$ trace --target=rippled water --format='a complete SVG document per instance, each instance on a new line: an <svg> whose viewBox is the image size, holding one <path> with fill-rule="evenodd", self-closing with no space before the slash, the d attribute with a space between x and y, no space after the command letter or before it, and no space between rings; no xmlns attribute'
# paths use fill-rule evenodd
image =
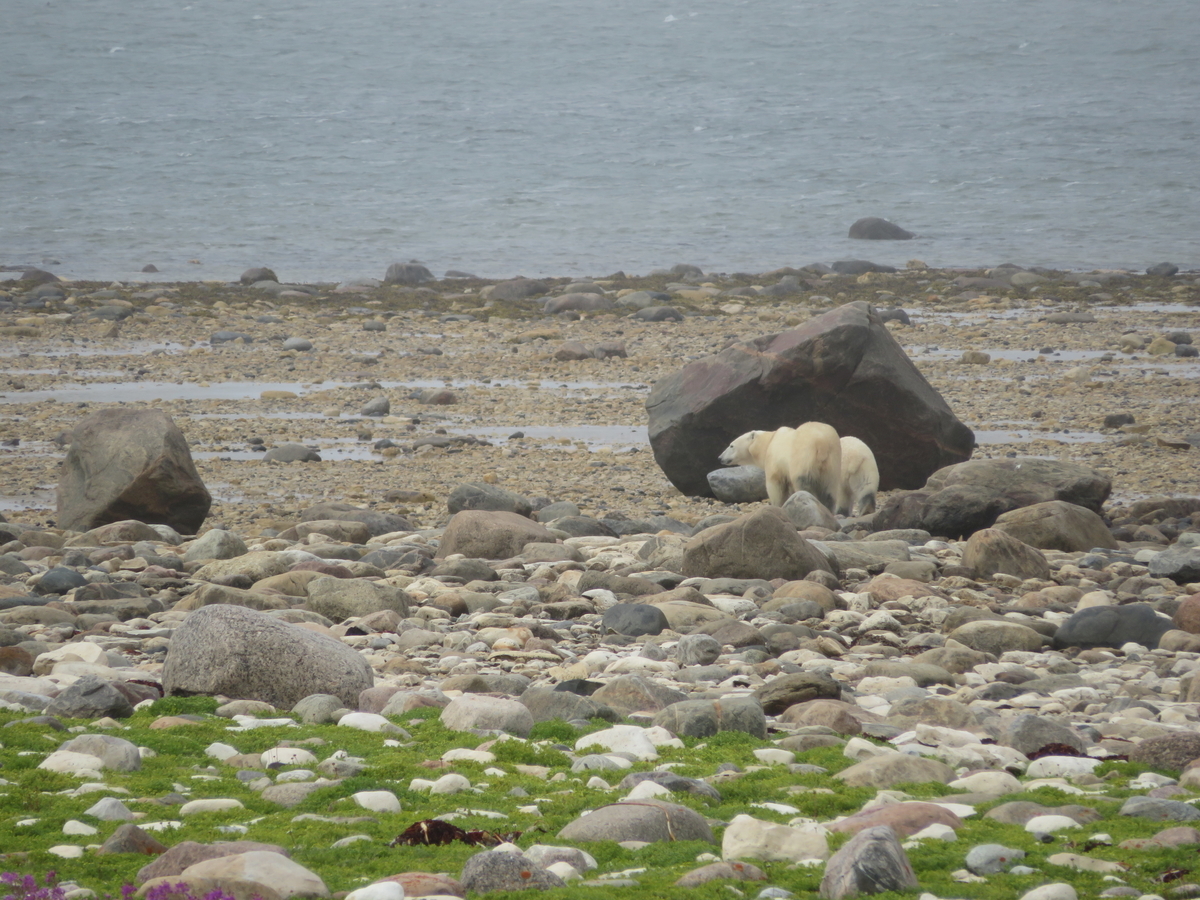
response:
<svg viewBox="0 0 1200 900"><path fill-rule="evenodd" d="M76 276L131 277L153 262L167 279L234 278L248 265L271 264L285 281L381 275L388 262L417 258L439 273L451 267L484 275L641 273L682 260L730 272L862 255L897 264L916 256L934 265L1016 262L1071 267L1200 264L1200 167L1197 163L1200 20L1194 0L1051 2L1043 0L792 0L614 0L601 4L538 0L340 0L33 0L8 5L0 35L0 197L0 264L42 263ZM845 239L849 224L864 214L887 216L921 235L909 243L866 244Z"/></svg>

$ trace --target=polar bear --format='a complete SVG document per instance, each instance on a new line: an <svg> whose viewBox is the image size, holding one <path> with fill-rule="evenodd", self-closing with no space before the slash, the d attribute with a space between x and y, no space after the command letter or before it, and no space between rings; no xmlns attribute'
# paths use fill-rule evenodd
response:
<svg viewBox="0 0 1200 900"><path fill-rule="evenodd" d="M765 471L769 502L778 507L797 490L806 490L830 510L834 508L841 495L841 447L836 430L827 424L808 421L797 428L783 427L773 431L752 431L738 437L718 457L723 465L756 465Z"/></svg>
<svg viewBox="0 0 1200 900"><path fill-rule="evenodd" d="M857 515L867 515L875 511L879 479L879 473L876 461L870 448L858 438L848 436L840 438L841 456L840 494L836 514L849 517L857 507Z"/></svg>

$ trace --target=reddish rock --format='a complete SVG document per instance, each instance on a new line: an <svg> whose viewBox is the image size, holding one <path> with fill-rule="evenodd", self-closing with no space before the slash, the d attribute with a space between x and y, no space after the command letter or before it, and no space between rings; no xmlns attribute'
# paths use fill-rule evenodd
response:
<svg viewBox="0 0 1200 900"><path fill-rule="evenodd" d="M421 872L405 872L379 879L382 882L395 882L403 885L405 897L420 897L436 895L445 895L461 897L466 897L466 892L461 882L447 875Z"/></svg>
<svg viewBox="0 0 1200 900"><path fill-rule="evenodd" d="M1200 634L1200 593L1182 599L1172 619L1174 624L1177 629L1193 634Z"/></svg>
<svg viewBox="0 0 1200 900"><path fill-rule="evenodd" d="M959 831L964 825L963 820L944 807L931 803L913 801L899 803L857 813L826 827L832 832L856 833L862 829L879 825L888 825L901 837L907 837L932 824L944 824Z"/></svg>

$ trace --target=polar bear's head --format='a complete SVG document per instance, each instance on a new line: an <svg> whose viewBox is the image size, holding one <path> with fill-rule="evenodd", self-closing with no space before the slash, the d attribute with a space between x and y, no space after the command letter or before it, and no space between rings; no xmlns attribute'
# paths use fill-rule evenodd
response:
<svg viewBox="0 0 1200 900"><path fill-rule="evenodd" d="M718 457L720 462L726 466L749 465L756 464L755 453L755 446L759 441L759 437L767 433L759 430L754 430L741 435L732 442Z"/></svg>

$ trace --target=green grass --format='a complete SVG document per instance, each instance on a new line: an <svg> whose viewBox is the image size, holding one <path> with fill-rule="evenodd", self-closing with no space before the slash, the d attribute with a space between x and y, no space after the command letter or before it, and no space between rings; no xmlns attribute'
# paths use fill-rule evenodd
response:
<svg viewBox="0 0 1200 900"><path fill-rule="evenodd" d="M460 828L522 833L518 844L557 843L556 832L586 811L616 801L622 792L587 789L590 773L570 773L570 758L555 744L569 746L583 733L608 726L598 722L581 731L562 722L539 723L529 741L493 741L494 764L460 762L447 769L425 766L453 747L479 747L481 739L446 729L427 709L394 719L413 735L396 747L384 746L388 736L328 725L228 731L231 721L211 715L216 703L208 698L172 698L137 713L112 733L155 752L136 773L105 772L105 784L128 791L68 796L80 780L35 768L45 755L75 735L28 723L0 730L0 797L0 852L28 851L28 857L0 860L0 869L40 875L51 869L100 893L115 893L149 861L146 857L86 854L81 860L64 860L46 852L57 844L102 843L121 823L98 823L83 813L102 796L117 796L145 822L178 820L182 827L155 835L169 846L187 839L205 843L239 838L218 828L247 825L243 838L285 846L299 863L318 873L332 891L348 891L381 877L405 871L445 872L456 876L477 848L459 844L436 847L391 847L387 844L414 821L452 813ZM1052 844L1040 844L1022 828L982 818L992 804L982 805L953 842L928 841L909 853L923 890L944 897L1008 900L1047 880L1069 880L1086 897L1111 885L1100 876L1047 866L1045 858L1102 831L1112 835L1113 845L1088 851L1090 856L1129 864L1125 879L1146 893L1163 890L1152 878L1169 868L1192 868L1197 849L1138 851L1117 848L1122 839L1148 837L1170 825L1118 816L1128 782L1146 769L1129 763L1105 763L1098 774L1116 773L1104 797L1075 797L1046 787L1003 798L1032 800L1050 806L1079 803L1097 808L1105 818L1092 825L1058 835ZM768 744L743 733L725 732L703 740L686 739L684 749L664 748L659 763L670 762L677 774L704 779L725 762L742 768L743 774L714 781L722 799L676 793L670 799L709 818L719 842L723 824L744 813L782 824L797 815L822 821L856 812L876 795L872 788L848 788L831 776L851 764L836 748L818 748L797 760L826 768L828 773L791 774L784 766L761 766L752 751ZM366 760L368 768L360 775L315 792L292 810L273 805L235 778L235 770L204 754L213 742L226 743L248 754L286 743L305 746L322 760L338 749ZM730 884L719 882L687 890L673 887L674 881L698 865L701 854L720 854L719 846L696 842L658 843L636 851L602 841L585 847L599 862L599 874L645 867L637 888L571 886L546 893L547 899L729 897ZM983 884L958 883L951 878L972 846L990 841L1022 849L1039 875L993 875ZM246 808L179 819L178 808L155 802L183 785L191 798L226 797L239 800ZM774 884L804 897L816 891L823 871L755 861ZM434 780L451 770L487 790L439 796L409 789L413 778ZM402 803L400 814L377 814L360 809L349 797L357 791L392 790ZM203 715L201 723L160 730L148 726L162 715ZM931 800L952 792L944 785L899 785L914 798ZM61 826L70 818L98 826L99 834L90 838L65 836ZM294 821L301 814L363 818L364 822ZM516 773L517 764L548 767L547 779ZM334 850L334 842L353 834L367 834L372 840ZM766 801L795 806L796 815L753 806ZM614 786L625 772L603 772L600 776ZM762 885L738 884L738 890L752 897ZM20 716L0 712L0 727ZM835 849L848 838L834 834L829 843ZM637 763L631 771L646 771L658 763ZM506 771L504 776L484 774L492 766ZM798 787L832 791L792 793Z"/></svg>

